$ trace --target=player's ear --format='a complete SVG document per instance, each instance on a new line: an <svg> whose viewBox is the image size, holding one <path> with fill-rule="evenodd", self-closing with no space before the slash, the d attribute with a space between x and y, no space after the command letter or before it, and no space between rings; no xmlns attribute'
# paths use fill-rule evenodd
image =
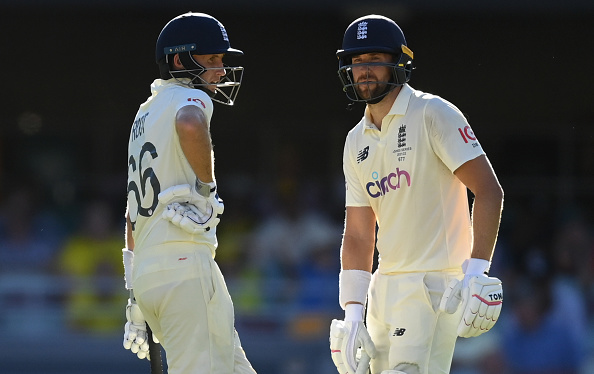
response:
<svg viewBox="0 0 594 374"><path fill-rule="evenodd" d="M174 70L181 70L185 69L180 59L179 54L175 54L173 57L173 62L172 66Z"/></svg>

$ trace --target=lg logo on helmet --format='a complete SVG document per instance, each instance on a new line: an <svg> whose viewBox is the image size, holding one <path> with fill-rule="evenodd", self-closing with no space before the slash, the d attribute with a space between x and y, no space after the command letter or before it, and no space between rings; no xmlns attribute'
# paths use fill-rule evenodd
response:
<svg viewBox="0 0 594 374"><path fill-rule="evenodd" d="M461 136L465 143L470 143L468 142L473 141L472 146L474 147L478 147L478 143L473 131L470 127L470 126L466 126L462 129L463 128L458 128L458 130Z"/></svg>

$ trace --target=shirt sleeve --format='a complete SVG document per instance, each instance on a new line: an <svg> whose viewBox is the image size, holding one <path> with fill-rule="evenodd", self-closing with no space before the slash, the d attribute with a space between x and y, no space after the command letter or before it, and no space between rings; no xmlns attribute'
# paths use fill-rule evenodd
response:
<svg viewBox="0 0 594 374"><path fill-rule="evenodd" d="M431 146L436 154L452 172L466 162L484 154L483 150L468 122L460 110L452 104L440 98L434 98L427 103L424 118L429 130Z"/></svg>
<svg viewBox="0 0 594 374"><path fill-rule="evenodd" d="M345 178L346 198L345 206L370 206L368 197L362 185L355 167L355 162L351 148L348 136L345 144L343 156L343 170Z"/></svg>
<svg viewBox="0 0 594 374"><path fill-rule="evenodd" d="M212 101L208 95L204 91L197 89L188 89L184 88L177 91L173 97L173 103L172 103L175 107L175 114L180 109L185 106L189 105L193 105L198 107L204 111L209 123L211 119L213 111L213 105Z"/></svg>

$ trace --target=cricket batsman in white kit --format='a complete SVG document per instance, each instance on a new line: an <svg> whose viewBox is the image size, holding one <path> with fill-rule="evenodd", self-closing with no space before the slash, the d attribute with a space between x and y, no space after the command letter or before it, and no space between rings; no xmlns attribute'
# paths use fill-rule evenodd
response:
<svg viewBox="0 0 594 374"><path fill-rule="evenodd" d="M497 237L503 202L503 191L481 146L462 113L452 104L440 97L416 90L408 85L412 69L413 52L408 48L403 32L393 20L379 15L369 15L353 21L346 30L341 49L337 51L339 74L345 93L351 101L365 103L364 117L347 135L344 149L343 166L346 183L346 212L344 236L342 241L339 303L345 311L345 320L333 320L330 331L330 346L332 358L340 374L364 374L370 369L372 374L434 374L449 373L457 337L476 337L492 328L500 314L503 296L501 280L487 276ZM379 268L371 274L375 246L379 253ZM468 205L467 188L473 193L472 216Z"/></svg>
<svg viewBox="0 0 594 374"><path fill-rule="evenodd" d="M217 246L216 227L223 212L223 203L217 193L210 129L214 101L232 106L241 83L243 68L223 65L223 57L244 54L239 50L231 48L226 30L218 20L204 13L186 13L173 19L162 29L156 44L156 57L161 79L156 79L151 86L152 95L140 106L131 129L128 151L127 224L126 247L123 251L126 286L131 292L126 311L127 320L123 345L142 358L147 357L148 348L146 322L165 350L169 374L256 374L245 355L234 327L234 310L224 279L214 259Z"/></svg>

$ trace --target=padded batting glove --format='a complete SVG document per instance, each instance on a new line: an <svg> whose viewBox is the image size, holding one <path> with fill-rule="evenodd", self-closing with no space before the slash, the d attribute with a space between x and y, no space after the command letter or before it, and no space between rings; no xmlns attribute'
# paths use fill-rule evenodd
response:
<svg viewBox="0 0 594 374"><path fill-rule="evenodd" d="M197 179L194 187L187 184L172 186L161 192L158 196L160 202L166 205L162 217L190 234L194 234L208 231L216 227L220 221L220 216L224 210L224 206L223 202L219 197L216 191L216 182L202 183Z"/></svg>
<svg viewBox="0 0 594 374"><path fill-rule="evenodd" d="M375 346L368 333L361 317L352 319L346 317L344 321L334 319L331 324L330 333L330 342L331 358L340 374L364 374L368 372L371 358L373 358L378 354Z"/></svg>
<svg viewBox="0 0 594 374"><path fill-rule="evenodd" d="M126 307L126 314L127 322L125 326L123 345L125 349L130 349L132 353L135 353L139 359L147 359L150 361L147 327L143 314L135 301L131 292L131 296ZM153 341L158 344L160 342L154 334L152 336Z"/></svg>
<svg viewBox="0 0 594 374"><path fill-rule="evenodd" d="M488 331L494 326L498 319L502 308L503 297L502 282L498 278L486 276L483 272L487 270L489 266L483 266L477 265L476 259L472 259L466 264L465 278L461 281L455 279L451 281L442 298L440 304L440 310L447 313L451 314L455 313L461 303L462 307L462 317L457 329L458 336L463 337L473 337L478 336ZM477 271L477 269L485 269L481 271Z"/></svg>
<svg viewBox="0 0 594 374"><path fill-rule="evenodd" d="M130 298L126 307L126 316L127 320L125 327L123 345L125 349L130 349L132 353L137 354L138 358L141 359L147 358L149 350L149 345L147 339L147 335L146 322L142 313L139 307L133 298Z"/></svg>

